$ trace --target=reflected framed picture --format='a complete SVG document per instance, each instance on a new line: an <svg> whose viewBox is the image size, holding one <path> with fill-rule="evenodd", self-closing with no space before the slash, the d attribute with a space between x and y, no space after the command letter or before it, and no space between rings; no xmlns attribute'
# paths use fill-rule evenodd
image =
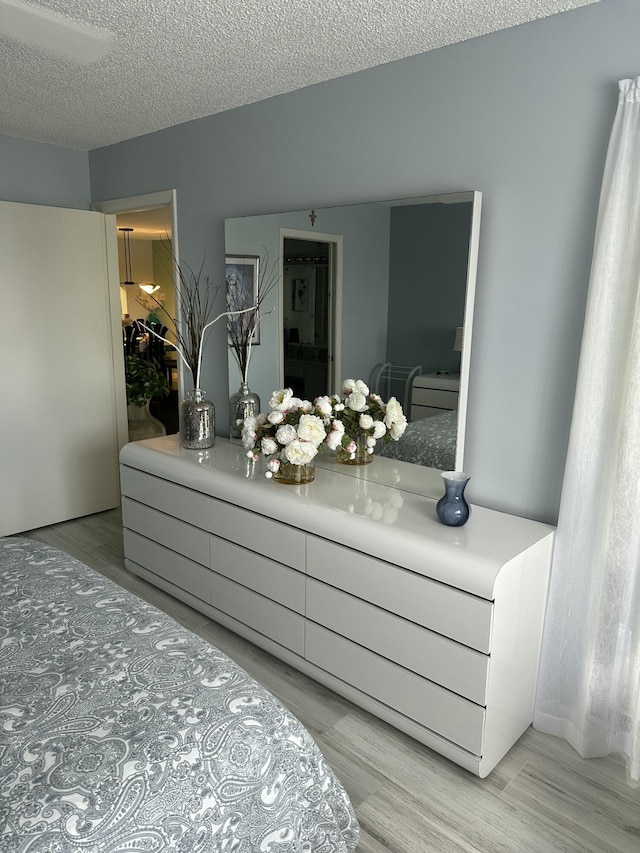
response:
<svg viewBox="0 0 640 853"><path fill-rule="evenodd" d="M259 256L249 255L226 255L226 300L227 310L243 310L256 304L258 295L259 271ZM228 317L227 327L234 323L242 326L243 318L253 315L249 314L234 317ZM260 329L259 323L253 334L252 345L260 345ZM231 345L231 339L228 334L228 344Z"/></svg>
<svg viewBox="0 0 640 853"><path fill-rule="evenodd" d="M309 305L309 279L293 279L293 311L308 311Z"/></svg>

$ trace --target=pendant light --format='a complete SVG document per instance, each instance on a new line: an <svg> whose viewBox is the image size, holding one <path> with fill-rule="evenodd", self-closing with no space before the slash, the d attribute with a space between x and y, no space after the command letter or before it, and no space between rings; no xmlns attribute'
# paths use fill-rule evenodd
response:
<svg viewBox="0 0 640 853"><path fill-rule="evenodd" d="M125 286L133 286L137 283L133 281L130 240L130 235L134 229L130 227L120 227L118 230L123 234L125 274L125 279L121 284ZM152 294L159 290L160 286L152 283L144 283L137 286L147 293Z"/></svg>

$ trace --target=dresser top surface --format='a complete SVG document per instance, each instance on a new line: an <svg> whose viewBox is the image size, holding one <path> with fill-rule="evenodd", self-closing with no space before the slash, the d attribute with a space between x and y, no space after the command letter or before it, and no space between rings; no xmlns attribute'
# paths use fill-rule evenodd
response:
<svg viewBox="0 0 640 853"><path fill-rule="evenodd" d="M402 488L402 462L399 474L396 460L376 457L372 464L358 468L333 464L328 460L316 469L315 481L305 486L285 485L264 477L264 461L252 462L241 445L217 437L214 448L206 450L186 450L180 446L177 435L129 443L121 450L120 460L123 465L149 473L362 552L444 581L486 598L491 598L495 581L502 567L522 552L553 533L552 526L473 505L470 518L463 528L450 528L439 523L436 516L436 499ZM413 477L420 477L419 466L408 466ZM380 481L399 477L395 487ZM435 473L425 469L425 476Z"/></svg>

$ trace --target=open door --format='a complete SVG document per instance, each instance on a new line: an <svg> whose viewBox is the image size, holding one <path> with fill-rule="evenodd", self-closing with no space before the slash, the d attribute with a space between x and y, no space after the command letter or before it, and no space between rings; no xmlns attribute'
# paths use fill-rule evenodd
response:
<svg viewBox="0 0 640 853"><path fill-rule="evenodd" d="M122 339L119 301L118 261L114 218L95 212L4 202L0 202L0 316L4 317L3 336L2 402L0 408L0 535L6 535L109 509L120 504L118 453L127 435Z"/></svg>

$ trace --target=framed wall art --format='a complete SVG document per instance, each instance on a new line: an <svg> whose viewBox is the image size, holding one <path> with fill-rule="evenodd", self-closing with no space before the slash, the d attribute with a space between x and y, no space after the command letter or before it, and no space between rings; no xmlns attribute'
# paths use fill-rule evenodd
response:
<svg viewBox="0 0 640 853"><path fill-rule="evenodd" d="M244 310L256 304L258 296L259 272L259 256L249 255L226 255L226 300L227 310ZM253 315L239 315L235 317L229 317L227 323L228 330L233 324L242 325L244 317ZM253 334L252 345L260 345L260 328L259 323ZM228 333L228 344L232 344L231 335Z"/></svg>

